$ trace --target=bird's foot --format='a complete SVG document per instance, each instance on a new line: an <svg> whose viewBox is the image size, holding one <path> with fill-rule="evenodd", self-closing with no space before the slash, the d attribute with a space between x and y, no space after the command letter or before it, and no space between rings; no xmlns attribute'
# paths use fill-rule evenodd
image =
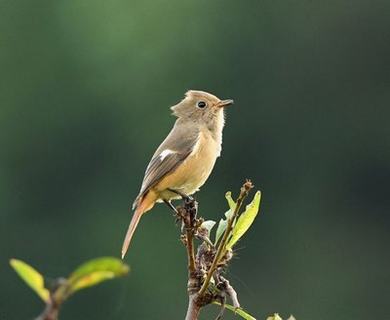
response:
<svg viewBox="0 0 390 320"><path fill-rule="evenodd" d="M195 226L196 222L197 215L198 209L198 202L191 196L185 196L187 197L183 197L183 207L185 211L188 215L192 226Z"/></svg>
<svg viewBox="0 0 390 320"><path fill-rule="evenodd" d="M189 227L193 228L196 224L196 218L198 210L198 203L195 199L194 197L187 195L184 193L180 191L172 189L167 189L170 191L177 194L182 197L183 201L183 206L175 208L174 207L170 201L164 201L169 207L175 211L176 221L181 220L185 223L184 224L187 228Z"/></svg>
<svg viewBox="0 0 390 320"><path fill-rule="evenodd" d="M188 203L194 202L196 200L193 197L186 194L178 190L172 189L169 188L168 190L182 197L182 201L183 200L185 204Z"/></svg>
<svg viewBox="0 0 390 320"><path fill-rule="evenodd" d="M178 215L179 213L177 209L172 203L172 202L167 200L163 200L166 205L174 212L174 215Z"/></svg>

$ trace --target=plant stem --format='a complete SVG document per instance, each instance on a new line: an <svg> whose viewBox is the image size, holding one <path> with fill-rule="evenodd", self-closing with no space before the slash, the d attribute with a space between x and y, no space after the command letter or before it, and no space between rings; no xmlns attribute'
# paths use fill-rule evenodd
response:
<svg viewBox="0 0 390 320"><path fill-rule="evenodd" d="M233 228L233 223L239 212L243 202L249 192L253 187L252 183L248 179L241 188L239 197L237 199L236 206L234 212L232 216L228 221L227 226L222 239L217 250L217 252L214 258L211 266L208 271L207 276L205 280L202 285L201 289L199 291L198 296L201 297L204 295L212 277L224 252L226 247L227 241Z"/></svg>
<svg viewBox="0 0 390 320"><path fill-rule="evenodd" d="M196 268L195 263L194 240L194 236L195 232L194 228L198 207L197 202L194 200L189 202L185 201L183 211L185 212L181 214L185 229L186 235L186 245L188 261L188 266L189 276L195 272Z"/></svg>
<svg viewBox="0 0 390 320"><path fill-rule="evenodd" d="M188 268L189 274L192 274L194 271L195 273L195 257L193 241L193 232L191 229L187 228L186 233L187 242L187 246L188 264Z"/></svg>
<svg viewBox="0 0 390 320"><path fill-rule="evenodd" d="M186 245L188 260L188 288L189 302L186 316L185 320L197 320L200 312L201 306L196 299L197 290L194 291L194 286L196 289L198 283L196 275L195 251L194 246L194 240L196 221L198 206L195 200L191 202L185 202L184 205L183 212L181 216L184 224L186 236L185 247Z"/></svg>
<svg viewBox="0 0 390 320"><path fill-rule="evenodd" d="M57 320L58 318L59 309L59 305L54 302L51 299L51 301L47 303L46 307L42 313L42 314L38 316L35 320Z"/></svg>
<svg viewBox="0 0 390 320"><path fill-rule="evenodd" d="M190 295L189 298L189 302L187 312L185 319L186 320L197 320L200 312L201 307L196 301L195 295Z"/></svg>

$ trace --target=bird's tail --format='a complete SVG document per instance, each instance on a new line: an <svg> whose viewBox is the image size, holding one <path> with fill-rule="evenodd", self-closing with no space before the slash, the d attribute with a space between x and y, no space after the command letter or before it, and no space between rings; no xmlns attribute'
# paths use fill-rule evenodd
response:
<svg viewBox="0 0 390 320"><path fill-rule="evenodd" d="M131 240L140 220L140 219L144 213L148 211L153 207L155 200L156 199L151 199L150 194L147 194L145 197L141 198L133 215L126 234L122 247L122 251L121 253L122 259L123 259L129 247Z"/></svg>

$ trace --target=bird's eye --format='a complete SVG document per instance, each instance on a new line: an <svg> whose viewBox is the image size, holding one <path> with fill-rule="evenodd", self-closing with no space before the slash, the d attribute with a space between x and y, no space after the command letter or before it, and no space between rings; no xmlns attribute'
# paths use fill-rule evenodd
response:
<svg viewBox="0 0 390 320"><path fill-rule="evenodd" d="M197 104L197 107L201 108L205 108L207 104L205 104L207 103L203 101L199 101Z"/></svg>

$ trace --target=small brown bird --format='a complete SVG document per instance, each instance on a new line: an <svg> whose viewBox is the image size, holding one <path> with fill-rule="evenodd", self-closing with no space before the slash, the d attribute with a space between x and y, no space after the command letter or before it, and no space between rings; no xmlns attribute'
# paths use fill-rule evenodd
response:
<svg viewBox="0 0 390 320"><path fill-rule="evenodd" d="M164 202L174 210L171 200L187 197L195 193L207 180L221 151L222 135L224 124L224 107L233 104L233 100L222 100L207 92L191 90L185 94L185 98L179 103L171 108L177 119L170 133L155 152L146 170L141 189L133 205L135 211L129 226L122 248L122 258L124 257L128 249L132 237L142 215L153 208L155 202Z"/></svg>

